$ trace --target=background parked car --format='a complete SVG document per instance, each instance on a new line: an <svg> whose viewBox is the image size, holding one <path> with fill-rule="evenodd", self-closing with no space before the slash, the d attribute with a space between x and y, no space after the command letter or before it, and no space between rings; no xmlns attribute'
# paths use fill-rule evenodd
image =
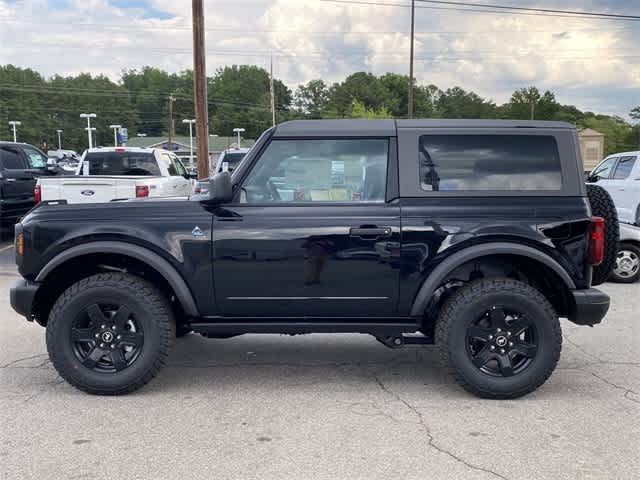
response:
<svg viewBox="0 0 640 480"><path fill-rule="evenodd" d="M192 193L193 183L192 176L173 153L158 149L116 147L92 149L85 152L74 176L42 179L36 184L36 201L52 201L63 200L69 203L97 203L143 197L173 197L188 196Z"/></svg>
<svg viewBox="0 0 640 480"><path fill-rule="evenodd" d="M228 149L221 152L214 168L212 174L219 173L223 171L223 164L226 163L228 164L228 170L230 173L234 171L249 151L249 148L235 148L233 149Z"/></svg>
<svg viewBox="0 0 640 480"><path fill-rule="evenodd" d="M611 275L610 280L621 283L632 283L640 280L640 227L637 227L621 223L620 226L620 242L615 266Z"/></svg>
<svg viewBox="0 0 640 480"><path fill-rule="evenodd" d="M47 156L39 149L29 144L9 142L0 142L0 221L4 223L15 222L35 205L34 188L38 177L54 175L54 169L49 168Z"/></svg>
<svg viewBox="0 0 640 480"><path fill-rule="evenodd" d="M590 183L595 183L609 192L616 206L620 222L640 225L640 163L638 159L640 152L627 152L614 154L606 158L592 171L587 180Z"/></svg>

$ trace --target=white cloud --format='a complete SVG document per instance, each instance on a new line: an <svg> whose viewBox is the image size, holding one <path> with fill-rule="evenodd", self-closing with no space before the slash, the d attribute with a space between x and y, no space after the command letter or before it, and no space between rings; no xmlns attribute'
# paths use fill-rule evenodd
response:
<svg viewBox="0 0 640 480"><path fill-rule="evenodd" d="M443 88L458 85L499 102L506 101L514 89L533 84L554 91L562 102L575 104L581 108L625 115L634 106L634 89L640 88L640 66L634 50L638 38L628 23L578 20L553 17L517 16L478 13L466 15L456 11L420 8L416 17L416 76L421 83L433 83ZM208 72L226 64L251 63L267 68L271 51L274 55L275 74L292 87L316 77L329 82L340 80L353 71L366 70L379 74L389 71L407 73L408 44L408 9L302 0L267 0L231 1L206 0ZM72 0L65 9L48 7L46 0L26 0L19 2L0 1L0 62L32 67L46 75L84 72L103 73L116 80L123 69L152 65L176 72L191 67L190 0L151 0L152 12L164 12L156 18L144 9L115 7L107 0Z"/></svg>

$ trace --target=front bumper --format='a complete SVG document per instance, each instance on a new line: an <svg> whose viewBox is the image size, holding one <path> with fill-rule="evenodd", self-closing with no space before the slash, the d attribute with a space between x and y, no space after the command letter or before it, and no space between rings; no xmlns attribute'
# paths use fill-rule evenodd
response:
<svg viewBox="0 0 640 480"><path fill-rule="evenodd" d="M580 290L573 290L572 293L574 304L574 308L569 320L579 325L587 325L592 326L600 323L608 311L610 306L610 298L606 293L594 288Z"/></svg>
<svg viewBox="0 0 640 480"><path fill-rule="evenodd" d="M40 285L21 278L10 290L10 302L13 309L19 314L27 318L27 320L32 321L33 319L33 310L34 300Z"/></svg>

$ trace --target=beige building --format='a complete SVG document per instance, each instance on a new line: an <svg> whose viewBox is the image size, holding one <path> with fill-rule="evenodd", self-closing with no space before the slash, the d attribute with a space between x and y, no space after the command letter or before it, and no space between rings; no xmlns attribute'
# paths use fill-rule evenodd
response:
<svg viewBox="0 0 640 480"><path fill-rule="evenodd" d="M588 128L580 129L578 134L581 152L585 171L591 171L604 157L605 135L595 130Z"/></svg>

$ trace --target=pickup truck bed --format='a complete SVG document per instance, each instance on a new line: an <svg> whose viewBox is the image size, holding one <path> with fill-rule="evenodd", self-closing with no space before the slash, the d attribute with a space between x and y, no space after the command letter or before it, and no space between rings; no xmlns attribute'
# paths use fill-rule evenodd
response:
<svg viewBox="0 0 640 480"><path fill-rule="evenodd" d="M137 187L147 187L148 196L152 196L155 190L154 181L157 177L107 176L61 176L63 177L41 178L38 183L42 201L66 200L67 204L84 203L100 203L114 200L136 198Z"/></svg>

